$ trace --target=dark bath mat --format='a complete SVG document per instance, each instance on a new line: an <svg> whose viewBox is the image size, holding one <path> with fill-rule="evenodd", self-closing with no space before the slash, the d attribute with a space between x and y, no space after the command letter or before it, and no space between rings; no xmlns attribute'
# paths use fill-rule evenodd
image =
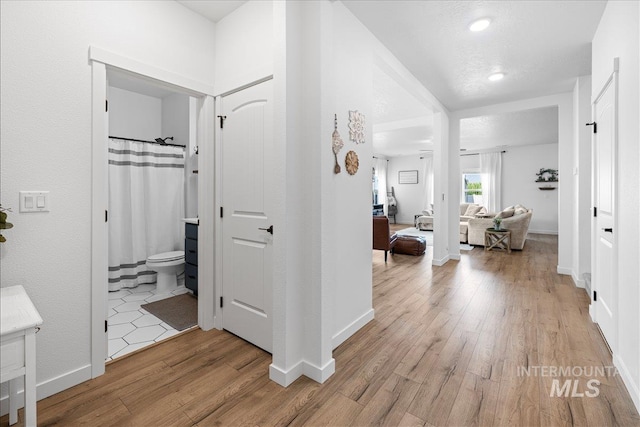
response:
<svg viewBox="0 0 640 427"><path fill-rule="evenodd" d="M197 299L193 296L189 294L183 294L176 296L145 304L140 307L154 315L178 331L184 330L197 324Z"/></svg>

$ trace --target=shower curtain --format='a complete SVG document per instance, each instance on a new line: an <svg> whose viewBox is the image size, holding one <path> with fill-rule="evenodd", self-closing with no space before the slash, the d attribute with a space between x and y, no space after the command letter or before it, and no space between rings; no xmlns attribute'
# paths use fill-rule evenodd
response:
<svg viewBox="0 0 640 427"><path fill-rule="evenodd" d="M108 228L109 234L108 268L109 272L108 287L110 291L134 287L144 283L155 283L156 273L148 269L145 264L148 256L169 251L184 250L184 231L181 219L184 215L184 149L180 147L166 146L110 138L108 144L109 206Z"/></svg>

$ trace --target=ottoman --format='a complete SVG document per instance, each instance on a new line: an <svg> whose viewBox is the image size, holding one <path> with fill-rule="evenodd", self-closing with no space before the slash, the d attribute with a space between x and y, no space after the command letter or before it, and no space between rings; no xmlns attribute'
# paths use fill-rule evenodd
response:
<svg viewBox="0 0 640 427"><path fill-rule="evenodd" d="M416 236L398 236L396 242L394 250L394 254L404 254L418 256L423 255L426 249L426 240L424 237Z"/></svg>

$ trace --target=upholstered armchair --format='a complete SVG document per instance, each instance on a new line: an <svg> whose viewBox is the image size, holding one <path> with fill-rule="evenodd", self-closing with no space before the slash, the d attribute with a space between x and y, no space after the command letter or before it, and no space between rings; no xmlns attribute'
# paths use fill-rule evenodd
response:
<svg viewBox="0 0 640 427"><path fill-rule="evenodd" d="M387 255L389 250L393 253L397 238L397 234L390 231L389 221L386 216L373 216L373 249L385 251L385 264L387 261Z"/></svg>

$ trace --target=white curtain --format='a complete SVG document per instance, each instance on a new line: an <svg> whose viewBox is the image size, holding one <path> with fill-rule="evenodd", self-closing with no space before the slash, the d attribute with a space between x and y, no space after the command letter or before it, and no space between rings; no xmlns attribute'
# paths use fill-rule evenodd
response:
<svg viewBox="0 0 640 427"><path fill-rule="evenodd" d="M479 154L480 158L480 167L483 197L485 206L489 212L500 212L502 208L501 205L501 190L502 168L502 155L499 151L492 153L483 153Z"/></svg>
<svg viewBox="0 0 640 427"><path fill-rule="evenodd" d="M434 202L434 172L433 155L425 155L423 161L423 178L425 187L424 192L424 196L422 204L424 210L431 210Z"/></svg>
<svg viewBox="0 0 640 427"><path fill-rule="evenodd" d="M375 161L375 166L376 174L378 182L378 203L382 203L384 206L384 214L387 215L388 213L387 188L387 160L384 158L376 158Z"/></svg>
<svg viewBox="0 0 640 427"><path fill-rule="evenodd" d="M145 264L148 256L168 251L183 250L184 246L182 217L184 216L184 149L177 147L115 139L109 139L108 147L109 203L109 216L108 221L109 237L108 265L109 273L109 291L114 291L156 281L156 273L148 270Z"/></svg>

